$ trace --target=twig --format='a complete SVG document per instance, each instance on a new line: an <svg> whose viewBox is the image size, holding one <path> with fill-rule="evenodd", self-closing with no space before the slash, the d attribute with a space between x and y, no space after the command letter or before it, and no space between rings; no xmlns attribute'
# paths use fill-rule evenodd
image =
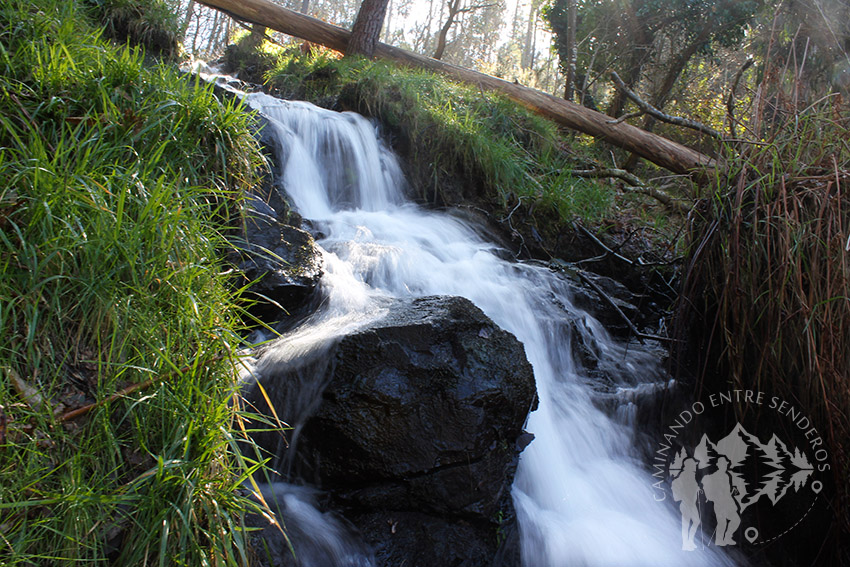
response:
<svg viewBox="0 0 850 567"><path fill-rule="evenodd" d="M616 72L612 71L611 76L618 88L639 106L643 112L652 116L659 120L679 126L690 128L717 139L722 139L722 134L716 130L704 124L686 118L668 115L643 100L623 82Z"/></svg>
<svg viewBox="0 0 850 567"><path fill-rule="evenodd" d="M518 202L514 208L510 212L507 216L502 218L499 222L508 222L508 223L512 230L513 228L510 223L512 215L519 209L522 204L522 199L526 196L518 196Z"/></svg>
<svg viewBox="0 0 850 567"><path fill-rule="evenodd" d="M675 340L671 338L645 334L640 332L634 324L611 298L594 282L581 271L576 271L579 278L587 285L604 301L613 309L614 309L629 328L631 332L638 340L643 345L645 340L652 340L666 342L670 342Z"/></svg>
<svg viewBox="0 0 850 567"><path fill-rule="evenodd" d="M641 111L637 111L625 114L616 119L605 121L609 124L615 125L623 122L629 119L641 116L646 113L642 109Z"/></svg>
<svg viewBox="0 0 850 567"><path fill-rule="evenodd" d="M254 29L248 24L252 22L230 15L231 19L235 21L237 25L250 32ZM287 47L275 39L266 31L263 35L263 40L274 44L280 47L284 48ZM259 25L258 23L253 25Z"/></svg>
<svg viewBox="0 0 850 567"><path fill-rule="evenodd" d="M672 260L663 262L645 262L639 258L636 262L620 254L606 245L591 232L579 223L573 223L573 225L602 249L606 253L600 256L579 260L575 263L579 264L600 261L608 257L613 257L633 267L650 268L670 265L681 261L680 257Z"/></svg>
<svg viewBox="0 0 850 567"><path fill-rule="evenodd" d="M750 57L737 72L733 79L729 94L726 101L727 115L729 122L730 138L736 138L734 111L735 95L738 85L743 74L749 67L753 65L754 60Z"/></svg>
<svg viewBox="0 0 850 567"><path fill-rule="evenodd" d="M468 7L459 9L456 14L471 12L480 9L492 7L498 5L495 3L489 3L485 4L480 4L472 5Z"/></svg>
<svg viewBox="0 0 850 567"><path fill-rule="evenodd" d="M615 168L595 168L597 169L579 170L573 170L571 173L576 176L588 178L615 178L620 179L631 186L644 186L645 184L642 180L633 174L623 169Z"/></svg>
<svg viewBox="0 0 850 567"><path fill-rule="evenodd" d="M675 198L660 189L650 186L637 186L629 188L632 191L649 196L657 200L666 206L685 215L690 211L690 206Z"/></svg>
<svg viewBox="0 0 850 567"><path fill-rule="evenodd" d="M574 223L575 226L589 238L593 241L609 255L632 266L638 265L636 262L619 254L607 246L592 233L579 223Z"/></svg>
<svg viewBox="0 0 850 567"><path fill-rule="evenodd" d="M512 224L511 219L514 213L521 207L524 196L517 196L518 201L516 205L510 212L507 216L502 218L497 222L502 223L507 222L509 228L512 236L517 235L520 240L520 244L519 253L525 245L524 238L522 234L514 228Z"/></svg>
<svg viewBox="0 0 850 567"><path fill-rule="evenodd" d="M165 374L165 375L153 377L143 382L130 385L102 400L67 412L58 418L59 423L63 423L77 418L88 413L92 410L127 396L137 391L146 389L159 381L168 379L176 375L181 375L193 368L196 365L193 363ZM223 353L214 356L206 360L201 364L207 364L219 361L225 358L228 355Z"/></svg>
<svg viewBox="0 0 850 567"><path fill-rule="evenodd" d="M613 168L599 168L588 170L573 170L571 173L576 176L588 178L616 178L622 180L629 186L629 190L635 192L651 196L668 207L680 213L687 214L690 209L690 207L662 190L647 184L633 174L623 169Z"/></svg>

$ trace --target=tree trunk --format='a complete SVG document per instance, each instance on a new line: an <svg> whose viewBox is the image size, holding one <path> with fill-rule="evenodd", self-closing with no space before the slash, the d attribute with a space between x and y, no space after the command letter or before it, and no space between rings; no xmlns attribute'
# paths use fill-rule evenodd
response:
<svg viewBox="0 0 850 567"><path fill-rule="evenodd" d="M629 33L629 43L632 47L628 62L621 75L624 82L630 89L634 89L640 78L649 51L654 40L654 32L648 29L633 5L627 1L623 15L626 20L625 27ZM608 109L608 115L617 118L622 114L627 98L619 89L614 95Z"/></svg>
<svg viewBox="0 0 850 567"><path fill-rule="evenodd" d="M181 30L180 34L181 38L185 38L185 35L188 29L194 12L195 0L190 0L190 2L188 3L186 15L181 26Z"/></svg>
<svg viewBox="0 0 850 567"><path fill-rule="evenodd" d="M309 14L309 10L310 0L303 0L302 3L300 12L304 14Z"/></svg>
<svg viewBox="0 0 850 567"><path fill-rule="evenodd" d="M527 24L526 34L524 44L524 48L521 57L520 65L523 70L527 70L533 66L533 59L535 24L537 13L537 9L536 2L532 1L530 8L529 17Z"/></svg>
<svg viewBox="0 0 850 567"><path fill-rule="evenodd" d="M519 14L521 3L519 0L517 0L512 21L512 25L511 38L518 44L520 43L521 25Z"/></svg>
<svg viewBox="0 0 850 567"><path fill-rule="evenodd" d="M389 0L363 0L355 22L352 29L346 53L363 55L371 58L374 54L385 18Z"/></svg>
<svg viewBox="0 0 850 567"><path fill-rule="evenodd" d="M215 44L217 37L217 33L220 19L222 15L220 12L216 12L213 20L212 27L213 32L209 34L207 39L206 46L205 54L208 56L213 53L215 48Z"/></svg>
<svg viewBox="0 0 850 567"><path fill-rule="evenodd" d="M393 1L389 0L387 11L385 24L384 29L384 41L389 43L390 39L393 12Z"/></svg>
<svg viewBox="0 0 850 567"><path fill-rule="evenodd" d="M709 35L705 29L699 36L675 56L669 66L662 82L657 89L651 103L657 110L662 110L669 98L675 84L691 59L705 42ZM622 167L629 172L634 171L638 163L638 156L633 152ZM656 119L648 114L644 119L641 128L648 132L652 132L656 123Z"/></svg>
<svg viewBox="0 0 850 567"><path fill-rule="evenodd" d="M475 71L446 63L378 42L375 48L375 55L405 65L437 72L484 89L500 91L513 100L565 126L602 139L625 149L636 153L658 165L677 173L689 173L701 167L714 167L715 162L707 156L670 140L647 132L625 123L615 124L605 115L542 92ZM271 3L267 0L197 0L209 6L228 12L241 19L260 23L280 32L298 37L342 52L346 51L351 32Z"/></svg>
<svg viewBox="0 0 850 567"><path fill-rule="evenodd" d="M568 0L567 11L567 36L566 40L567 44L567 64L564 99L573 102L576 83L577 48L576 41L577 11L576 0Z"/></svg>
<svg viewBox="0 0 850 567"><path fill-rule="evenodd" d="M434 0L430 0L428 16L426 28L425 27L426 37L422 44L422 51L425 51L430 41L432 30L433 17L434 7Z"/></svg>
<svg viewBox="0 0 850 567"><path fill-rule="evenodd" d="M454 22L454 19L460 10L460 4L461 0L449 0L448 5L449 13L447 18L438 35L437 44L433 55L433 59L440 60L444 53L446 46L448 33Z"/></svg>

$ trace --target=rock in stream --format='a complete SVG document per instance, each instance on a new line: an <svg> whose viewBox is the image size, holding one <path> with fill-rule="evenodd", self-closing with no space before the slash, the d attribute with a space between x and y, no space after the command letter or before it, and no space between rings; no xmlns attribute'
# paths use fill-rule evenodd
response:
<svg viewBox="0 0 850 567"><path fill-rule="evenodd" d="M295 462L292 470L301 478L331 492L335 505L362 531L365 539L375 548L380 565L392 565L405 556L409 565L492 565L501 534L513 520L510 492L519 454L532 437L522 431L528 414L536 405L535 381L522 344L511 334L501 329L466 298L435 296L424 298L395 300L385 316L338 340L322 357L322 364L307 365L317 374L314 379L326 384L312 414L300 425L288 458ZM265 367L261 379L277 409L292 407L292 384L304 381L289 374L290 365L282 365L276 373ZM439 533L455 533L458 537L440 539L441 545L425 545L419 531L430 525ZM279 451L279 434L262 434L257 439L271 451ZM247 397L262 408L262 398L255 387L246 392Z"/></svg>

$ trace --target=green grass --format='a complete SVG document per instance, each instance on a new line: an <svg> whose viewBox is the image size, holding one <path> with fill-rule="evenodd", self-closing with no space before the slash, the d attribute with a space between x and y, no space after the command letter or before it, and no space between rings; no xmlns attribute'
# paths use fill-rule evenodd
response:
<svg viewBox="0 0 850 567"><path fill-rule="evenodd" d="M0 7L0 273L0 411L7 422L0 435L0 565L64 565L112 561L119 565L234 565L247 563L248 540L242 513L254 507L237 488L258 465L234 450L244 440L243 413L233 402L241 326L239 298L230 287L220 258L228 222L235 217L242 189L253 182L260 155L248 127L249 117L232 103L220 104L207 86L191 82L165 66L145 67L140 50L114 46L102 38L77 3L57 0L9 0ZM126 386L154 378L153 386L104 405L73 421L62 422L62 411L106 398ZM41 402L16 390L12 376L17 376L38 392Z"/></svg>
<svg viewBox="0 0 850 567"><path fill-rule="evenodd" d="M126 42L143 46L149 54L168 57L178 54L178 40L181 31L175 12L179 6L178 0L83 0L90 14L103 29L106 36L122 43Z"/></svg>
<svg viewBox="0 0 850 567"><path fill-rule="evenodd" d="M419 191L421 199L442 204L485 201L509 211L518 201L553 211L564 221L576 219L598 220L610 212L614 192L607 184L571 176L570 171L579 166L587 149L576 142L568 152L561 134L555 125L500 95L454 82L436 74L358 58L339 59L331 50L315 49L305 54L296 48L277 52L275 65L266 74L267 86L286 97L309 100L326 107L346 107L378 119L410 166L408 176Z"/></svg>

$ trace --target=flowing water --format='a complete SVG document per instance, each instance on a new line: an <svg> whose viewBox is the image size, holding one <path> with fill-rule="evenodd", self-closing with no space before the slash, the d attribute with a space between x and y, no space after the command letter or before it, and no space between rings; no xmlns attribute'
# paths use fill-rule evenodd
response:
<svg viewBox="0 0 850 567"><path fill-rule="evenodd" d="M577 332L599 353L604 368L620 382L614 387L625 393L665 380L654 355L612 339L595 319L571 305L571 289L561 276L541 266L505 261L496 246L482 239L473 227L451 215L422 209L404 200L404 182L398 163L377 137L375 127L358 114L330 112L302 102L286 102L261 94L246 95L248 103L268 117L281 142L282 185L297 211L314 224L327 267L322 283L323 303L316 313L268 348L258 360L254 372L260 376L283 364L295 364L330 341L381 315L388 296L461 295L470 299L498 324L516 335L524 345L536 377L540 408L531 414L526 428L536 439L523 451L512 492L519 520L523 561L527 567L582 565L719 565L730 561L710 550L683 553L680 516L672 506L652 500L652 479L633 449L633 431L623 418L631 413L626 402L610 417L594 404L590 375L572 357L569 334Z"/></svg>

